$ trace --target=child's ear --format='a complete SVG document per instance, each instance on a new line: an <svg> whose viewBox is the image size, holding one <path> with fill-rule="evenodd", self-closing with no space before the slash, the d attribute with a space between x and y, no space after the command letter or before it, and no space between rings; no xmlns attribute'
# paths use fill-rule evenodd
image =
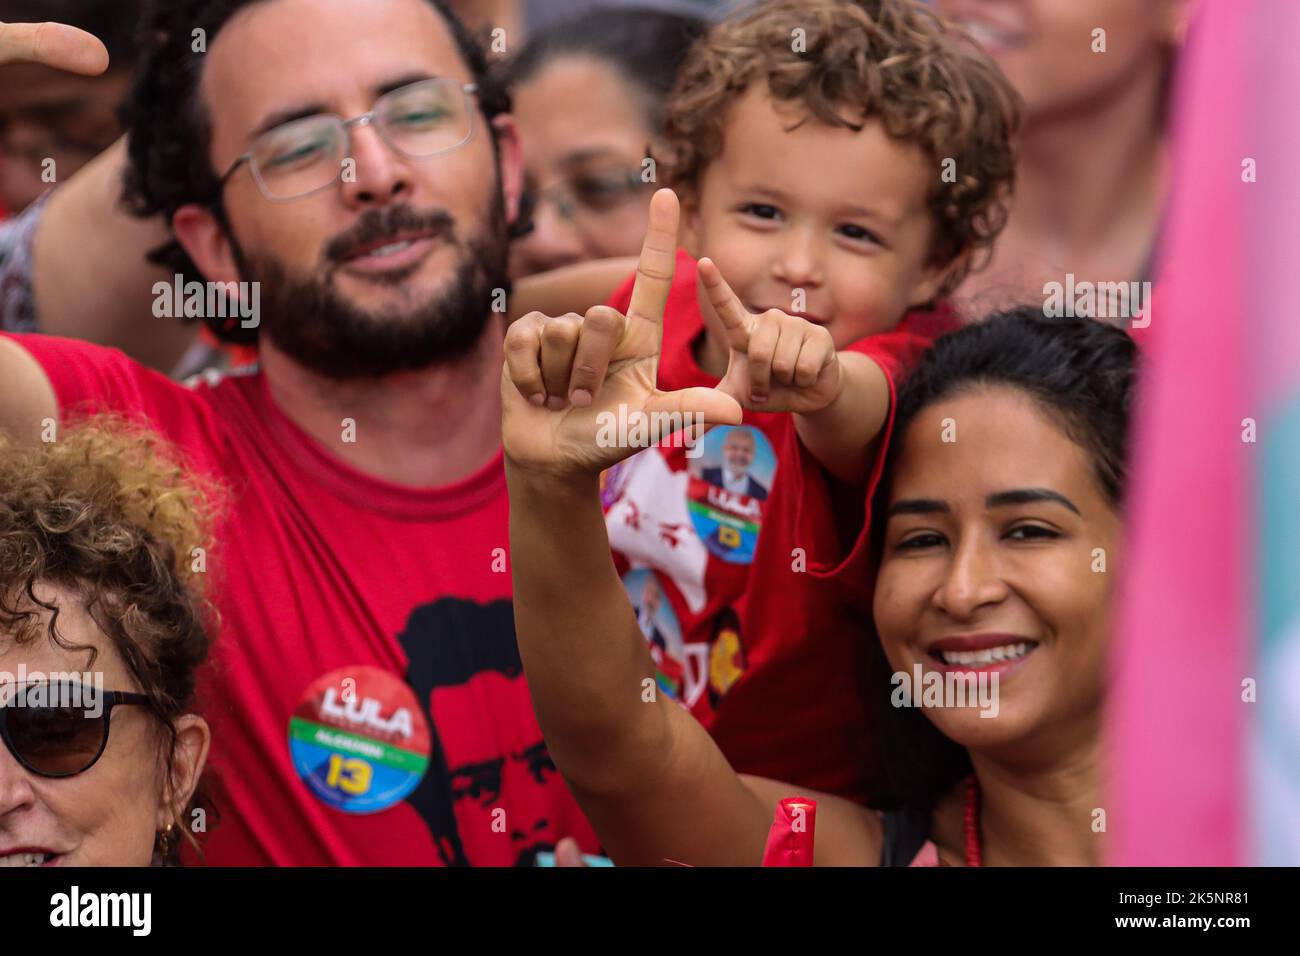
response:
<svg viewBox="0 0 1300 956"><path fill-rule="evenodd" d="M908 296L908 308L914 308L933 301L938 295L948 276L956 271L963 269L969 256L967 252L945 263L928 263L918 275Z"/></svg>

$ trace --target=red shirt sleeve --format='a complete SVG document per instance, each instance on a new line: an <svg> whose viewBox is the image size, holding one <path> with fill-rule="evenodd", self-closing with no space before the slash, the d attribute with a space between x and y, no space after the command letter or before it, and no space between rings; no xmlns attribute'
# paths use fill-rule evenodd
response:
<svg viewBox="0 0 1300 956"><path fill-rule="evenodd" d="M886 449L892 436L898 389L906 375L917 365L936 337L960 327L955 312L944 304L933 312L910 313L896 329L855 342L846 349L871 357L885 374L889 390L889 411L875 444L869 479L865 489L850 488L829 475L795 437L799 487L796 521L797 534L808 543L808 573L834 581L854 605L869 606L875 580L870 551L871 504L883 474Z"/></svg>
<svg viewBox="0 0 1300 956"><path fill-rule="evenodd" d="M90 414L110 412L141 420L177 441L183 424L193 424L197 418L205 418L203 403L194 391L131 359L119 350L96 345L78 340L35 334L14 334L5 336L24 348L40 365L51 383L59 408L61 419L66 421Z"/></svg>

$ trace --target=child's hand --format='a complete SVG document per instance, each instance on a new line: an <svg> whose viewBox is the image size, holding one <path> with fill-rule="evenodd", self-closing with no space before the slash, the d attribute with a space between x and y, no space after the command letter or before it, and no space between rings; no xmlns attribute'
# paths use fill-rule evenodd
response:
<svg viewBox="0 0 1300 956"><path fill-rule="evenodd" d="M747 408L760 411L815 412L829 405L836 397L840 384L840 368L836 350L830 332L823 327L774 309L755 315L747 311L710 258L699 260L699 274L712 305L725 327L730 351L728 369L719 387Z"/></svg>
<svg viewBox="0 0 1300 956"><path fill-rule="evenodd" d="M679 210L675 194L665 188L652 197L648 227L626 316L607 306L595 306L582 317L573 313L553 318L534 311L514 322L507 330L502 378L503 440L506 453L515 467L556 475L597 473L688 424L739 424L742 412L734 399L720 390L700 387L662 393L656 386L664 312L673 276ZM648 421L654 437L645 444L636 444L635 422Z"/></svg>
<svg viewBox="0 0 1300 956"><path fill-rule="evenodd" d="M0 23L0 63L30 62L85 75L99 75L110 65L107 50L99 39L80 29L57 23Z"/></svg>

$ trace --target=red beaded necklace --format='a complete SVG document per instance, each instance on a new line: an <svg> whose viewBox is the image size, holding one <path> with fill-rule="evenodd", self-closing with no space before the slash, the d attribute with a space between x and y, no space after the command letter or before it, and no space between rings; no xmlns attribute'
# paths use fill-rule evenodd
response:
<svg viewBox="0 0 1300 956"><path fill-rule="evenodd" d="M972 774L967 781L967 785L964 815L965 849L965 862L968 867L982 867L982 847L980 831L980 800L981 792L976 777Z"/></svg>

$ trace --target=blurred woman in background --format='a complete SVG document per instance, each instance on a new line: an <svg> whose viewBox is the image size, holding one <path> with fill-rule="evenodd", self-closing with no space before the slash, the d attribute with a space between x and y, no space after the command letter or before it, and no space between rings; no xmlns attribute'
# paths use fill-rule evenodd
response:
<svg viewBox="0 0 1300 956"><path fill-rule="evenodd" d="M506 69L523 146L527 194L533 229L513 243L509 272L514 279L588 260L636 255L645 231L648 201L655 184L653 167L646 162L662 121L661 110L679 65L693 40L705 30L705 22L690 17L645 10L609 8L551 26L536 34Z"/></svg>
<svg viewBox="0 0 1300 956"><path fill-rule="evenodd" d="M995 60L1024 99L1022 142L1011 216L994 249L989 268L968 278L959 292L967 313L979 315L1018 302L1041 300L1046 282L1065 283L1068 272L1079 282L1153 281L1157 241L1166 193L1165 151L1167 91L1177 51L1184 40L1193 0L1088 0L935 0L936 11L963 27Z"/></svg>

